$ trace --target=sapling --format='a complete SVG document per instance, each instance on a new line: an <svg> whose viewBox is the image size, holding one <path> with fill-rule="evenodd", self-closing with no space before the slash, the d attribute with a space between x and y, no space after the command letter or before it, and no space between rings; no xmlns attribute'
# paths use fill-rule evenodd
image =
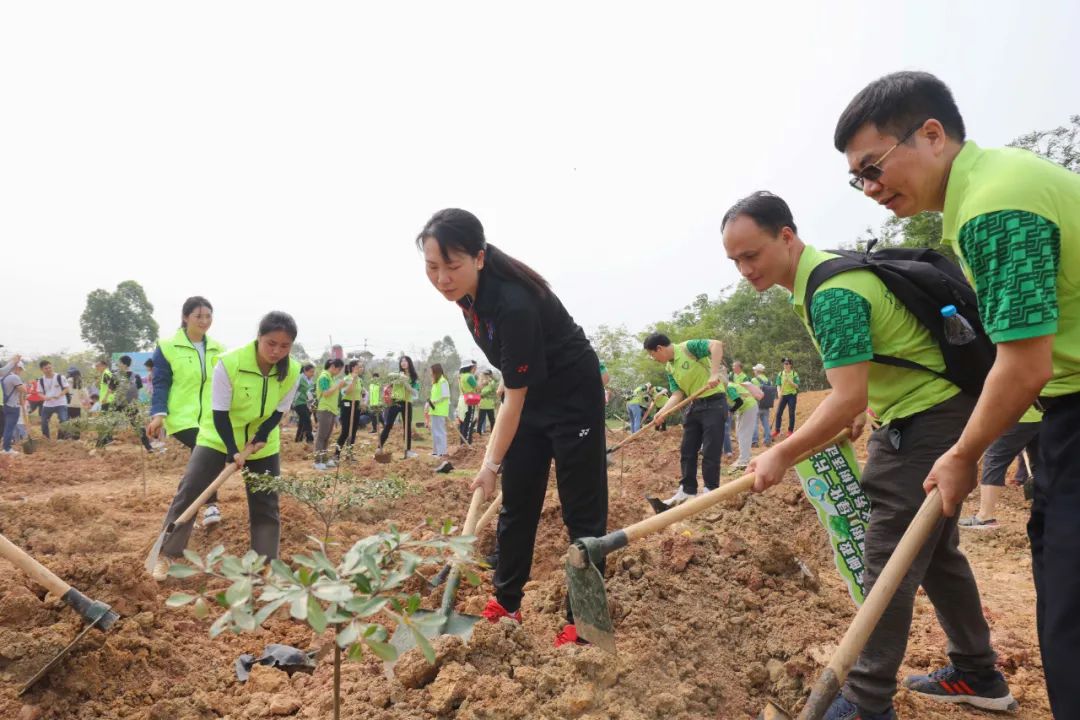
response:
<svg viewBox="0 0 1080 720"><path fill-rule="evenodd" d="M405 591L405 584L423 565L439 565L447 561L462 563L468 582L480 582L474 571L474 536L451 535L453 527L448 521L434 538L422 540L396 528L356 541L337 564L330 561L321 542L316 552L293 555L291 566L278 558L270 560L252 550L240 558L225 554L223 546L217 546L204 557L189 549L184 552L187 563L173 563L168 572L173 578L207 577L229 582L225 590L209 590L204 586L197 594L175 593L165 603L174 608L190 605L201 620L210 617L214 605L224 610L210 625L211 638L227 631L235 633L256 631L279 609L287 608L291 618L305 623L318 635L330 627L334 629L334 718L340 718L340 658L360 659L367 650L387 663L397 661L397 651L388 641L387 621L409 629L427 662L435 663L435 651L426 636L437 630L441 621L437 615L413 617L422 602L419 594Z"/></svg>
<svg viewBox="0 0 1080 720"><path fill-rule="evenodd" d="M287 473L277 476L267 473L246 475L246 482L252 492L270 492L289 495L312 510L323 524L322 537L317 539L325 546L330 543L332 526L349 511L377 499L393 500L404 496L412 489L405 480L397 476L375 479L364 479L345 471L339 466L333 472L314 475L295 475Z"/></svg>

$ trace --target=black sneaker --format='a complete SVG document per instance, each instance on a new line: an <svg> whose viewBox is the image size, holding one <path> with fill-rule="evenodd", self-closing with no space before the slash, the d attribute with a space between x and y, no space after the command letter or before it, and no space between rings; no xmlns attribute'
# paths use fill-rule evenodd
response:
<svg viewBox="0 0 1080 720"><path fill-rule="evenodd" d="M824 715L823 720L897 720L897 716L891 707L884 713L874 713L861 709L842 695L838 695Z"/></svg>
<svg viewBox="0 0 1080 720"><path fill-rule="evenodd" d="M995 670L978 673L962 671L950 665L926 675L910 675L903 680L903 687L935 700L951 703L966 703L981 709L1002 712L1014 712L1019 708L1018 704L1011 694L1007 683L1001 673Z"/></svg>

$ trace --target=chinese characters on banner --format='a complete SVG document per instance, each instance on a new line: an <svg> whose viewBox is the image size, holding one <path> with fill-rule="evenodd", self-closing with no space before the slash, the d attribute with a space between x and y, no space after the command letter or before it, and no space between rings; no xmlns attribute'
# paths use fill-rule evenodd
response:
<svg viewBox="0 0 1080 720"><path fill-rule="evenodd" d="M806 495L815 509L830 538L837 568L857 606L861 605L864 599L863 577L865 568L864 549L865 534L870 522L870 503L860 484L860 473L850 441L832 445L797 465L796 470Z"/></svg>

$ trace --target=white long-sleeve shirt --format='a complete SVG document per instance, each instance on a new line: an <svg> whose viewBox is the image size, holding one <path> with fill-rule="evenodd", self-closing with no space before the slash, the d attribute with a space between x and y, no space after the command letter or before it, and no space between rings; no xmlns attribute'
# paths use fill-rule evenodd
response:
<svg viewBox="0 0 1080 720"><path fill-rule="evenodd" d="M232 400L232 386L227 371L222 363L218 363L214 371L212 382L212 411L230 411ZM290 410L299 386L299 377L296 382L275 409L284 414Z"/></svg>

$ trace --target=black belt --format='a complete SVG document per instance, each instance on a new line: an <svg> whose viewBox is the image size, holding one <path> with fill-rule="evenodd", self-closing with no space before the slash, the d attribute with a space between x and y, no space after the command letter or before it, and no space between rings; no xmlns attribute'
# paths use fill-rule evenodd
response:
<svg viewBox="0 0 1080 720"><path fill-rule="evenodd" d="M1047 396L1042 396L1038 397L1034 406L1042 412L1045 412L1059 406L1080 400L1080 392L1064 395L1051 397Z"/></svg>
<svg viewBox="0 0 1080 720"><path fill-rule="evenodd" d="M714 404L714 401L726 402L725 394L719 393L707 397L695 399L691 404L691 406L699 406L705 407Z"/></svg>

